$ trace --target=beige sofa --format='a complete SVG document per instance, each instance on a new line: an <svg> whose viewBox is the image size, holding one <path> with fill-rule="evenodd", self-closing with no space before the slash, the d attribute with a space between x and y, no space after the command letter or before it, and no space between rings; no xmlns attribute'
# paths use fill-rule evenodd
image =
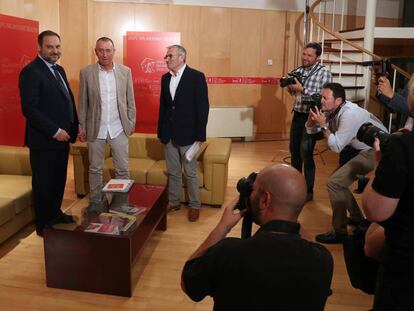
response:
<svg viewBox="0 0 414 311"><path fill-rule="evenodd" d="M0 146L0 244L34 219L34 211L32 205L32 197L31 170L29 156L29 149L22 147L4 146Z"/></svg>
<svg viewBox="0 0 414 311"><path fill-rule="evenodd" d="M231 149L231 140L227 138L209 138L202 146L197 154L198 164L198 174L200 190L201 203L211 205L220 205L223 203L228 176L228 165ZM130 177L139 183L158 185L167 185L167 174L166 164L164 156L164 148L155 135L134 133L129 139L129 159ZM83 143L77 143L71 146L74 164L75 188L76 193L81 196L85 195L89 192L88 179L88 168L89 164L88 157L87 145ZM108 180L115 175L109 149L107 149L107 157L105 160L104 179ZM183 202L187 201L186 187L183 185L182 198Z"/></svg>

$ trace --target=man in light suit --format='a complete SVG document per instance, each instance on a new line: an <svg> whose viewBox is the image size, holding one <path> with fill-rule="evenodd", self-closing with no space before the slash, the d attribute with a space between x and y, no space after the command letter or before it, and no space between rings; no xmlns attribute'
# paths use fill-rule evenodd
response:
<svg viewBox="0 0 414 311"><path fill-rule="evenodd" d="M189 221L197 221L199 217L199 211L201 206L197 173L197 160L195 156L188 162L184 156L187 150L196 142L200 143L206 140L206 128L209 109L208 90L204 74L186 65L186 50L181 45L171 45L168 49L165 59L169 72L162 76L158 126L158 137L165 146L165 155L169 178L169 210L175 210L180 208L180 202L183 168L189 197L189 206L188 217Z"/></svg>
<svg viewBox="0 0 414 311"><path fill-rule="evenodd" d="M38 57L22 69L19 79L19 84L22 112L26 120L25 143L30 149L30 160L32 171L32 185L34 202L36 231L39 236L43 236L43 230L45 226L50 226L57 223L73 223L72 217L63 213L60 209L64 193L66 180L69 149L69 142L75 142L77 137L79 124L72 92L63 67L56 64L61 55L61 45L60 36L55 32L48 30L38 34Z"/></svg>
<svg viewBox="0 0 414 311"><path fill-rule="evenodd" d="M99 211L102 207L102 197L101 193L106 144L110 144L116 178L123 179L129 179L128 157L128 136L134 132L135 127L136 113L132 77L130 68L113 62L115 50L113 42L110 38L102 37L97 40L95 50L98 62L80 70L80 86L78 106L79 110L80 132L80 139L88 142L89 168L90 203L88 211Z"/></svg>

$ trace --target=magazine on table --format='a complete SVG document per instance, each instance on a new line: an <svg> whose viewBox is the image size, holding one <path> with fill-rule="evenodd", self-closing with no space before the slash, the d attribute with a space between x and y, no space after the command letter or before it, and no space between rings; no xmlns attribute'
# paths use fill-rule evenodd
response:
<svg viewBox="0 0 414 311"><path fill-rule="evenodd" d="M112 179L108 181L108 182L104 187L102 190L104 192L121 192L123 193L128 192L134 183L134 180L128 179Z"/></svg>
<svg viewBox="0 0 414 311"><path fill-rule="evenodd" d="M123 214L102 213L96 217L97 218L93 220L94 223L98 223L115 225L119 228L120 232L124 232L128 230L136 221L136 217L131 215Z"/></svg>
<svg viewBox="0 0 414 311"><path fill-rule="evenodd" d="M109 210L110 213L117 214L121 214L134 215L132 216L138 215L144 213L147 209L146 207L138 206L130 204L124 204L124 205L113 207L112 206Z"/></svg>
<svg viewBox="0 0 414 311"><path fill-rule="evenodd" d="M120 233L119 228L118 226L113 224L99 223L90 223L84 230L85 232L89 232L102 234L119 235Z"/></svg>

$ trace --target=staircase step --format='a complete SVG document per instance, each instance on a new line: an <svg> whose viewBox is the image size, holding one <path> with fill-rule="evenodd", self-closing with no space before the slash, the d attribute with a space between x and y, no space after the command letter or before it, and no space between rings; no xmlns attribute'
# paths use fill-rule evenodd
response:
<svg viewBox="0 0 414 311"><path fill-rule="evenodd" d="M325 39L324 42L331 43L335 43L343 41L339 39L334 38L336 39ZM346 39L349 41L362 41L365 39L362 37L358 38L352 38ZM320 43L321 45L321 42Z"/></svg>
<svg viewBox="0 0 414 311"><path fill-rule="evenodd" d="M324 50L324 52L329 52L340 53L341 50L339 49L327 47ZM342 50L343 53L362 53L362 51L354 49L350 50Z"/></svg>
<svg viewBox="0 0 414 311"><path fill-rule="evenodd" d="M359 99L353 99L352 102L358 104L366 102L365 101L365 99L361 98Z"/></svg>
<svg viewBox="0 0 414 311"><path fill-rule="evenodd" d="M350 77L348 76L355 77L361 77L364 75L361 73L343 73L345 72L341 73L341 76L345 76ZM339 76L339 73L335 72L331 72L332 75L335 76Z"/></svg>
<svg viewBox="0 0 414 311"><path fill-rule="evenodd" d="M358 89L363 89L366 87L362 86L343 86L345 90Z"/></svg>
<svg viewBox="0 0 414 311"><path fill-rule="evenodd" d="M344 33L351 32L355 31L364 30L364 27L358 27L360 28L356 28L350 29L340 30L339 33Z"/></svg>
<svg viewBox="0 0 414 311"><path fill-rule="evenodd" d="M357 65L362 66L361 63L362 62L352 61L342 61L342 64ZM340 64L340 62L339 61L325 60L322 62L325 64Z"/></svg>

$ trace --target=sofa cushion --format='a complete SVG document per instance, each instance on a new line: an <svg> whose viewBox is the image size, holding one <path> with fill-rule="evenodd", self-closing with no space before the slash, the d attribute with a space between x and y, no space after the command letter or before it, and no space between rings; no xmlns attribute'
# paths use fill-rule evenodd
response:
<svg viewBox="0 0 414 311"><path fill-rule="evenodd" d="M2 174L0 177L0 197L14 200L14 205L15 213L17 214L24 210L24 209L32 207L32 191L31 176L7 175Z"/></svg>
<svg viewBox="0 0 414 311"><path fill-rule="evenodd" d="M13 199L8 198L4 198L0 197L0 226L12 219L15 215L16 214L14 208Z"/></svg>
<svg viewBox="0 0 414 311"><path fill-rule="evenodd" d="M129 163L130 179L136 180L134 182L145 184L147 183L147 173L151 167L156 161L149 159L129 158ZM105 166L104 173L104 180L108 180L111 178L115 178L115 170L113 165L112 158L109 158L105 160L104 168Z"/></svg>
<svg viewBox="0 0 414 311"><path fill-rule="evenodd" d="M133 133L129 138L129 158L149 158L157 161L165 159L164 150L164 146L158 139L155 134L151 134Z"/></svg>
<svg viewBox="0 0 414 311"><path fill-rule="evenodd" d="M155 163L150 169L147 176L147 182L148 184L159 185L165 185L167 184L168 176L166 162L165 160L160 160ZM202 168L203 166L201 162L197 162L197 174L199 185L200 188L204 186L204 176ZM183 175L183 183L185 187L185 179Z"/></svg>

